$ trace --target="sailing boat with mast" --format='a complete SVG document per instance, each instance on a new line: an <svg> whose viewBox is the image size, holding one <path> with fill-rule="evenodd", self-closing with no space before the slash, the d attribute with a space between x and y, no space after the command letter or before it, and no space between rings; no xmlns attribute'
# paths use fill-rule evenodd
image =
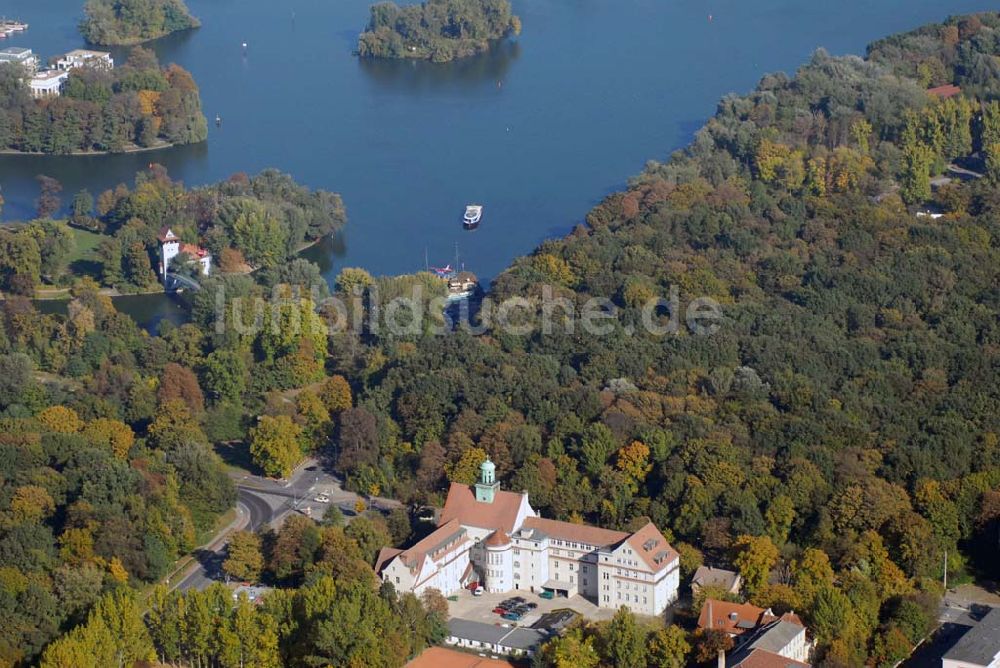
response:
<svg viewBox="0 0 1000 668"><path fill-rule="evenodd" d="M467 299L475 295L479 288L478 280L474 273L464 270L464 263L459 263L458 244L456 241L455 248L455 266L457 270L453 271L447 279L448 285L448 294L447 301L450 303ZM451 265L447 266L450 270Z"/></svg>

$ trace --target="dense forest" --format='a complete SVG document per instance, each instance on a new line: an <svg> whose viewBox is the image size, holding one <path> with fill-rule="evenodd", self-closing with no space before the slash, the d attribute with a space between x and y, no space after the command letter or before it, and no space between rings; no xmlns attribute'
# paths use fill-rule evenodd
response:
<svg viewBox="0 0 1000 668"><path fill-rule="evenodd" d="M893 665L926 631L928 597L938 596L946 550L951 583L976 573L995 578L1000 494L1000 395L997 374L1000 195L999 16L988 14L957 19L873 44L867 57L832 57L820 51L793 76L767 75L751 95L726 97L691 145L664 163L651 162L626 191L609 197L567 238L544 243L533 255L519 259L493 283L493 298L527 297L541 310L542 285L578 306L591 297L611 297L616 315L613 334L599 337L564 330L516 337L494 328L487 336L428 337L413 342L370 333L358 347L348 333L332 345L338 370L357 383L358 407L378 429L376 437L350 440L369 444L366 451L335 443L332 454L357 490L373 485L405 499L434 502L447 479L471 481L475 462L489 453L509 489L526 489L542 514L622 527L648 515L686 555L688 574L702 558L742 570L749 601L801 613L817 639L822 666ZM721 304L724 317L716 334L652 337L641 327L641 308L651 297L668 296L673 285L682 305L705 295ZM936 179L952 160L986 176ZM963 92L946 100L926 92L941 84L957 84ZM914 214L928 204L943 217Z"/></svg>
<svg viewBox="0 0 1000 668"><path fill-rule="evenodd" d="M94 197L85 190L73 196L68 220L52 220L60 206L61 185L46 176L39 177L42 192L38 200L38 219L24 224L9 225L0 235L0 288L15 294L32 295L39 285L66 285L85 273L102 285L126 293L147 290L157 285L160 249L158 235L162 226L168 226L185 242L202 246L212 254L215 271L239 275L258 269L261 280L270 285L294 276L295 284L324 284L315 266L293 258L302 247L343 227L347 216L340 196L331 192L309 190L273 169L252 177L240 173L221 183L189 190L171 179L162 167L155 165L137 176L133 188L121 184ZM101 232L95 251L96 258L89 262L79 262L73 228ZM172 271L183 272L186 266L182 259Z"/></svg>
<svg viewBox="0 0 1000 668"><path fill-rule="evenodd" d="M521 33L520 19L513 14L509 0L428 0L422 4L400 7L392 2L382 2L372 6L369 24L359 38L358 53L361 57L427 59L437 62L445 62L487 51L490 41Z"/></svg>
<svg viewBox="0 0 1000 668"><path fill-rule="evenodd" d="M186 192L157 168L98 198L96 224L134 248L141 275L144 236L164 221L221 254L236 248L259 272L221 271L192 296L191 323L146 337L98 295L93 281L78 281L67 317L41 315L23 298L4 301L0 315L0 597L4 658L18 666L41 654L44 666L104 665L98 657L205 665L396 665L440 637L444 601L401 596L373 580L369 566L379 546L406 543L412 531L406 513L288 521L280 531L234 535L224 568L232 575L277 586L256 608L215 588L196 594L148 593L143 617L129 588L153 581L231 499L209 444L240 443L260 471L282 476L307 452L323 457L361 494L392 495L416 508L440 502L449 481L472 482L482 458L489 454L506 489L526 490L541 515L624 529L651 518L681 554L682 582L703 562L733 567L744 576L739 599L800 615L817 641L816 666L893 666L926 634L936 613L946 551L949 583L997 577L1000 528L1000 243L1000 13L950 18L947 22L874 43L865 58L817 53L793 75L768 74L750 95L726 97L690 146L633 178L627 190L607 197L572 234L517 260L492 285L490 298L525 297L529 335L489 326L484 334L431 335L439 313L402 330L378 326L389 316L377 306L420 287L426 304L445 290L434 275L374 278L362 269L343 269L332 292L353 306L340 313L314 265L284 255L302 235L274 236L287 225L322 229L343 218L338 199L314 209L290 183L271 173ZM577 625L542 648L536 665L566 667L714 664L721 637L692 631L682 610L677 625L659 628L622 611L610 622ZM722 305L717 332L704 336L684 327L664 337L643 326L644 306L674 288L681 306L705 296ZM550 290L571 305L607 297L610 333L599 337L565 325L545 333L542 296ZM656 325L677 314L660 309L650 314ZM18 283L14 262L0 276ZM131 280L131 258L118 267ZM961 91L927 92L948 83Z"/></svg>
<svg viewBox="0 0 1000 668"><path fill-rule="evenodd" d="M115 45L132 45L155 39L177 31L198 27L200 23L189 11L183 0L87 0L84 10L85 17L80 24L81 35L91 44L110 46Z"/></svg>
<svg viewBox="0 0 1000 668"><path fill-rule="evenodd" d="M72 69L59 97L32 100L24 73L18 65L9 63L0 64L0 150L63 154L78 152L122 152L130 149L196 143L207 139L207 122L202 112L199 90L190 74L175 64L161 69L154 52L136 47L124 65L109 71L97 68L83 67Z"/></svg>

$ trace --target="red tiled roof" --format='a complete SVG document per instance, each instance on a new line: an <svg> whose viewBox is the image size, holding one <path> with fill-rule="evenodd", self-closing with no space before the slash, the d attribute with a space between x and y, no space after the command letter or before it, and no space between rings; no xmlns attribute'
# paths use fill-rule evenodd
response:
<svg viewBox="0 0 1000 668"><path fill-rule="evenodd" d="M946 99L952 97L961 93L961 87L954 85L948 84L929 89L927 92L928 94L942 99Z"/></svg>
<svg viewBox="0 0 1000 668"><path fill-rule="evenodd" d="M750 604L733 603L711 599L706 599L701 610L698 621L698 628L711 628L724 631L730 634L739 635L768 622L773 621L778 618L766 610ZM711 624L709 620L709 610L711 610Z"/></svg>
<svg viewBox="0 0 1000 668"><path fill-rule="evenodd" d="M380 574L383 567L396 556L404 552L402 550L391 547L384 547L379 550L374 569L376 574Z"/></svg>
<svg viewBox="0 0 1000 668"><path fill-rule="evenodd" d="M772 652L760 649L754 649L742 660L734 664L729 668L810 668L810 664L788 658Z"/></svg>
<svg viewBox="0 0 1000 668"><path fill-rule="evenodd" d="M164 242L171 240L175 240L178 238L176 236L168 226L164 226L159 229L158 236L159 241Z"/></svg>
<svg viewBox="0 0 1000 668"><path fill-rule="evenodd" d="M500 530L497 530L486 539L485 544L488 547L499 547L509 545L511 541L508 534Z"/></svg>
<svg viewBox="0 0 1000 668"><path fill-rule="evenodd" d="M486 658L441 647L430 647L408 663L405 668L515 668L514 664L504 660Z"/></svg>
<svg viewBox="0 0 1000 668"><path fill-rule="evenodd" d="M632 548L643 560L652 571L658 571L669 566L679 555L670 545L652 522L648 523L630 536L627 541Z"/></svg>
<svg viewBox="0 0 1000 668"><path fill-rule="evenodd" d="M620 543L630 536L626 533L592 526L536 517L528 517L523 524L523 528L536 529L550 537L561 540L585 544L597 547L603 547L612 546Z"/></svg>
<svg viewBox="0 0 1000 668"><path fill-rule="evenodd" d="M472 487L452 482L438 525L443 525L448 522L457 519L462 525L494 530L501 529L508 533L512 532L524 494L502 491L496 492L492 503L477 502Z"/></svg>
<svg viewBox="0 0 1000 668"><path fill-rule="evenodd" d="M804 627L805 625L799 616L793 612L788 612L781 615L779 619L788 622L796 624Z"/></svg>
<svg viewBox="0 0 1000 668"><path fill-rule="evenodd" d="M203 257L207 254L206 250L193 244L183 243L180 247L180 252L188 255L192 257Z"/></svg>
<svg viewBox="0 0 1000 668"><path fill-rule="evenodd" d="M458 521L452 520L442 525L412 546L402 551L399 555L411 570L417 570L425 557L429 556L436 560L436 554L449 546L460 544L468 540L464 530Z"/></svg>

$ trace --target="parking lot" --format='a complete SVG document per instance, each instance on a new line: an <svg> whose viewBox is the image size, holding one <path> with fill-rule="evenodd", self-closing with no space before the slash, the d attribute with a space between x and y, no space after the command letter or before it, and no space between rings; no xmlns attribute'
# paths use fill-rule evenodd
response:
<svg viewBox="0 0 1000 668"><path fill-rule="evenodd" d="M458 601L449 601L449 612L452 617L493 624L501 623L514 624L493 611L500 603L508 599L520 596L528 602L536 603L538 607L530 611L516 624L520 626L531 626L543 615L554 610L571 609L590 620L599 620L610 619L616 611L610 608L601 608L579 595L568 598L559 597L549 600L540 597L538 593L516 590L506 593L484 593L477 597L467 590L463 590L457 593Z"/></svg>

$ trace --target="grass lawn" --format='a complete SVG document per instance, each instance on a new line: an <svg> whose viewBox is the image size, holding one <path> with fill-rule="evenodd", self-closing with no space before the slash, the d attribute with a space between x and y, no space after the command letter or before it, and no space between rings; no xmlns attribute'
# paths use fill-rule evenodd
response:
<svg viewBox="0 0 1000 668"><path fill-rule="evenodd" d="M75 243L75 248L69 259L69 265L71 273L77 275L84 274L99 278L101 266L97 251L97 247L105 235L98 233L70 227Z"/></svg>

